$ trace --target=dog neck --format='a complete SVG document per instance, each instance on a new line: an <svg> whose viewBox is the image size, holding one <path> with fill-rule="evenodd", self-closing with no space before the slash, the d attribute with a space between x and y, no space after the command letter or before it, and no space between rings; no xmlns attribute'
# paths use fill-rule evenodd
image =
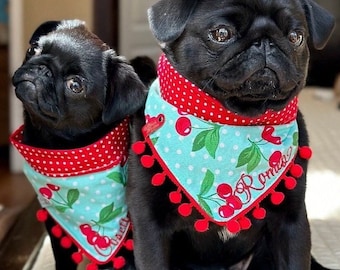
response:
<svg viewBox="0 0 340 270"><path fill-rule="evenodd" d="M216 99L202 90L194 84L177 72L173 66L170 63L164 54L162 54L159 60L158 67L158 74L159 78L161 95L164 100L186 113L193 115L204 120L222 124L226 124L239 126L260 125L269 125L286 124L291 122L296 119L298 108L298 98L296 97L283 109L279 111L267 110L263 115L253 118L242 116L227 109Z"/></svg>
<svg viewBox="0 0 340 270"><path fill-rule="evenodd" d="M127 159L128 145L128 119L125 119L110 132L105 136L92 144L84 147L73 149L49 149L39 148L27 145L22 142L24 126L22 126L11 135L10 140L11 142L17 149L34 170L44 175L52 177L66 177L76 175L80 175L107 169L119 164L125 163Z"/></svg>

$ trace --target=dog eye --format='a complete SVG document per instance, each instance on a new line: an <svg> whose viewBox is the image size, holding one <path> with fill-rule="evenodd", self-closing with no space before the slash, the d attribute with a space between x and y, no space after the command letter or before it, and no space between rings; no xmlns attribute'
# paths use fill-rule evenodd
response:
<svg viewBox="0 0 340 270"><path fill-rule="evenodd" d="M78 77L72 77L68 79L67 78L66 84L67 88L73 92L77 94L83 92L85 87L82 79Z"/></svg>
<svg viewBox="0 0 340 270"><path fill-rule="evenodd" d="M302 45L304 41L304 37L302 33L299 31L291 31L288 36L289 41L294 45L298 47Z"/></svg>
<svg viewBox="0 0 340 270"><path fill-rule="evenodd" d="M39 48L38 44L32 44L30 48L28 48L26 55L28 57L32 57L32 56L41 54L41 50L42 52L41 48Z"/></svg>
<svg viewBox="0 0 340 270"><path fill-rule="evenodd" d="M229 40L233 37L233 31L227 27L225 26L220 26L216 28L209 31L209 36L213 41L217 41L217 42L221 43L225 42Z"/></svg>

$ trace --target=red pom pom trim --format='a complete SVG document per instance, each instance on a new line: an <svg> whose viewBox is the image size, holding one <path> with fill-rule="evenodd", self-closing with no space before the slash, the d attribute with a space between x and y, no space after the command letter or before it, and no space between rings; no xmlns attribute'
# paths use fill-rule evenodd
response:
<svg viewBox="0 0 340 270"><path fill-rule="evenodd" d="M141 163L143 166L143 167L147 168L151 168L154 164L155 161L153 157L149 155L145 155L141 157Z"/></svg>
<svg viewBox="0 0 340 270"><path fill-rule="evenodd" d="M36 217L39 222L45 222L47 220L48 216L48 212L44 209L39 209L36 213Z"/></svg>
<svg viewBox="0 0 340 270"><path fill-rule="evenodd" d="M291 173L293 177L298 178L300 178L303 174L303 169L300 165L296 164L293 164L290 169L290 173Z"/></svg>
<svg viewBox="0 0 340 270"><path fill-rule="evenodd" d="M230 220L227 224L227 230L231 233L235 234L240 232L241 231L241 227L239 223L235 220L231 221Z"/></svg>
<svg viewBox="0 0 340 270"><path fill-rule="evenodd" d="M264 208L258 207L259 208L255 208L252 213L253 217L259 220L261 220L265 218L266 214L266 210Z"/></svg>
<svg viewBox="0 0 340 270"><path fill-rule="evenodd" d="M145 147L145 142L139 141L137 142L135 142L132 146L132 150L138 155L142 154L145 150L146 146Z"/></svg>
<svg viewBox="0 0 340 270"><path fill-rule="evenodd" d="M163 184L165 181L165 176L166 178L165 174L159 173L156 174L152 177L151 182L153 186L159 186L163 185Z"/></svg>
<svg viewBox="0 0 340 270"><path fill-rule="evenodd" d="M72 260L77 264L79 264L83 261L83 257L81 252L76 252L72 254Z"/></svg>
<svg viewBox="0 0 340 270"><path fill-rule="evenodd" d="M134 243L132 239L128 239L124 244L125 248L130 251L132 251L134 248Z"/></svg>
<svg viewBox="0 0 340 270"><path fill-rule="evenodd" d="M197 220L194 225L195 230L198 232L206 232L209 228L209 222L207 220L203 219L201 220Z"/></svg>
<svg viewBox="0 0 340 270"><path fill-rule="evenodd" d="M124 257L121 256L116 258L113 261L113 265L114 269L120 269L124 267L126 263L126 261Z"/></svg>
<svg viewBox="0 0 340 270"><path fill-rule="evenodd" d="M312 157L312 151L310 147L306 146L303 146L299 148L299 154L301 158L308 160Z"/></svg>
<svg viewBox="0 0 340 270"><path fill-rule="evenodd" d="M96 264L92 263L90 265L89 263L86 267L86 270L98 270L98 266Z"/></svg>
<svg viewBox="0 0 340 270"><path fill-rule="evenodd" d="M179 204L182 200L182 196L181 192L177 191L174 191L169 193L169 197L170 201L174 204Z"/></svg>
<svg viewBox="0 0 340 270"><path fill-rule="evenodd" d="M285 195L281 192L273 192L271 195L271 201L274 205L278 205L282 203L285 197Z"/></svg>
<svg viewBox="0 0 340 270"><path fill-rule="evenodd" d="M63 232L63 231L60 225L56 224L56 225L52 227L51 231L53 235L57 238L60 238L62 236Z"/></svg>
<svg viewBox="0 0 340 270"><path fill-rule="evenodd" d="M72 242L70 238L66 236L64 236L63 238L62 236L60 243L63 248L67 249L71 247L72 246Z"/></svg>
<svg viewBox="0 0 340 270"><path fill-rule="evenodd" d="M187 217L191 215L192 211L192 206L188 203L185 203L181 204L178 208L178 210L179 214L183 216L183 217Z"/></svg>

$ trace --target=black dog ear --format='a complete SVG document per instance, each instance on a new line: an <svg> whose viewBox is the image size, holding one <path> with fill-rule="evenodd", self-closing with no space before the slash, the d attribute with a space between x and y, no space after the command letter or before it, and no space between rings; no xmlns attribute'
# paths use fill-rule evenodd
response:
<svg viewBox="0 0 340 270"><path fill-rule="evenodd" d="M184 30L187 22L195 8L198 1L196 0L161 0L152 6L148 11L148 17L150 25L151 30L158 41L163 42L169 42L174 40L178 38Z"/></svg>
<svg viewBox="0 0 340 270"><path fill-rule="evenodd" d="M34 31L34 32L29 42L31 45L37 42L41 36L47 35L49 33L55 30L61 22L62 21L47 21L43 23Z"/></svg>
<svg viewBox="0 0 340 270"><path fill-rule="evenodd" d="M105 124L110 124L123 119L127 116L134 114L144 105L147 91L145 86L139 78L132 66L127 63L123 58L116 56L112 49L104 52L108 54L107 69L108 83L102 119Z"/></svg>
<svg viewBox="0 0 340 270"><path fill-rule="evenodd" d="M312 43L316 49L323 49L327 43L334 29L335 25L335 18L325 9L316 3L312 0L302 0L305 11Z"/></svg>

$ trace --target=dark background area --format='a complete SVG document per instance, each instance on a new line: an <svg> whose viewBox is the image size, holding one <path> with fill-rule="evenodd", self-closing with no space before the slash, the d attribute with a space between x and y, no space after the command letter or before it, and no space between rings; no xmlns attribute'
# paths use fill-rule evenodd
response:
<svg viewBox="0 0 340 270"><path fill-rule="evenodd" d="M312 85L326 87L333 87L336 75L340 73L340 0L315 0L317 2L328 10L335 16L336 20L336 27L334 32L328 44L323 50L319 51L316 50L311 47L311 52L310 67L308 79L307 84Z"/></svg>

